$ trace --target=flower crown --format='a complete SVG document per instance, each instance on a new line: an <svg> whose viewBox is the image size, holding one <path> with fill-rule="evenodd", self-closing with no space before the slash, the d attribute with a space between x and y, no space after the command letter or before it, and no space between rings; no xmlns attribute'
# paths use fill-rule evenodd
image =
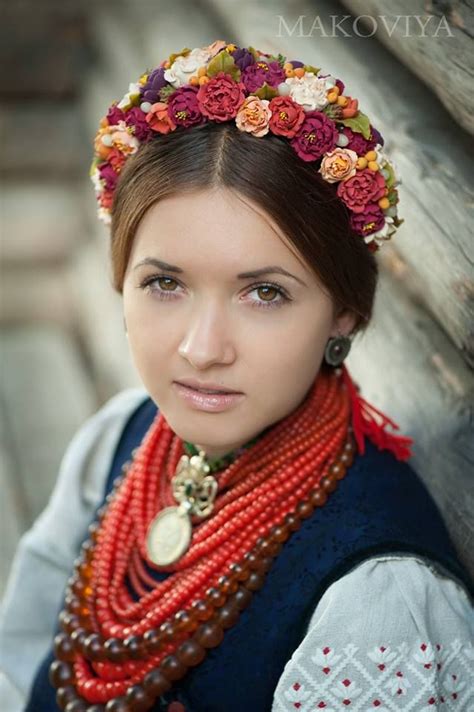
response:
<svg viewBox="0 0 474 712"><path fill-rule="evenodd" d="M394 166L383 153L384 139L358 107L358 100L344 94L345 84L320 69L296 60L289 61L282 55L275 56L261 52L252 47L244 48L218 40L208 46L193 49L185 48L162 62L156 69L145 72L119 102L114 102L101 122L94 143L95 151L90 173L96 192L99 218L109 225L114 193L120 173L127 158L135 153L141 144L152 140L155 134L163 134L205 123L234 121L238 129L260 139L269 133L287 140L298 156L306 162L313 162L324 180L334 185L335 193L349 209L352 231L361 236L371 251L376 251L405 220L397 218L398 193L396 187L401 181L395 174Z"/></svg>

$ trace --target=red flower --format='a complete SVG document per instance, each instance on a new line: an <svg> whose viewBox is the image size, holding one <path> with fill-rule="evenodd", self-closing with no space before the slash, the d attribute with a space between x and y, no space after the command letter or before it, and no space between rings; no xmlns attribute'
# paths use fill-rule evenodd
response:
<svg viewBox="0 0 474 712"><path fill-rule="evenodd" d="M206 83L201 85L197 93L197 98L203 115L212 120L219 122L224 122L229 120L235 118L239 108L245 99L244 86L241 82L235 82L229 75L224 72L220 71Z"/></svg>
<svg viewBox="0 0 474 712"><path fill-rule="evenodd" d="M290 142L291 145L301 159L308 162L317 160L324 154L334 149L338 136L338 132L333 121L327 117L324 113L314 110L314 111L305 112L305 117L300 129L296 135Z"/></svg>
<svg viewBox="0 0 474 712"><path fill-rule="evenodd" d="M269 124L270 131L275 134L283 136L287 138L293 138L300 128L305 118L305 113L302 107L298 104L290 97L281 96L275 97L270 101L269 107L272 113Z"/></svg>
<svg viewBox="0 0 474 712"><path fill-rule="evenodd" d="M364 212L365 206L369 203L374 203L384 196L386 191L385 181L380 172L364 169L357 172L355 176L345 181L340 182L337 189L337 194L353 212L358 213Z"/></svg>

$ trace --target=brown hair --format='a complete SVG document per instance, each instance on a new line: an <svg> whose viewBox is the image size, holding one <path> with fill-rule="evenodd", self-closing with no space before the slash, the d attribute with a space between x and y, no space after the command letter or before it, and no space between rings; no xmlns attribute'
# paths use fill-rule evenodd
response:
<svg viewBox="0 0 474 712"><path fill-rule="evenodd" d="M155 136L128 159L119 178L112 208L111 241L112 281L114 289L122 294L124 277L137 228L146 211L159 200L171 195L217 187L232 189L259 205L274 220L332 297L337 311L348 308L357 318L353 333L365 329L371 317L378 275L378 264L362 238L351 230L348 209L337 196L334 186L323 179L313 164L299 158L287 141L272 134L256 139L229 122L218 124L210 122L205 124Z"/></svg>

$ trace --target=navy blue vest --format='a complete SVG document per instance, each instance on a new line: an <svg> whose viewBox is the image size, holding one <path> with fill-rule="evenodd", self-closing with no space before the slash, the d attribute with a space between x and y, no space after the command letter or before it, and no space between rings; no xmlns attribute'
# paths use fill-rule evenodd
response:
<svg viewBox="0 0 474 712"><path fill-rule="evenodd" d="M274 692L285 665L304 637L307 625L316 605L327 588L356 564L373 555L397 551L418 553L442 564L465 585L470 595L474 598L474 584L458 557L438 508L421 479L407 462L399 462L389 451L380 451L367 439L364 456L358 455L326 505L316 510L285 543L267 575L263 588L254 593L250 606L242 612L238 622L226 631L222 643L209 651L203 662L190 670L169 692L157 700L153 710L167 710L170 702L176 700L184 705L186 712L270 712ZM125 427L115 453L104 494L104 499L133 449L138 446L157 412L155 403L148 398L135 410ZM37 670L25 712L52 712L60 709L55 700L55 690L48 681L48 668L53 659L52 646ZM167 574L156 574L157 579L166 578ZM60 630L58 623L53 635Z"/></svg>

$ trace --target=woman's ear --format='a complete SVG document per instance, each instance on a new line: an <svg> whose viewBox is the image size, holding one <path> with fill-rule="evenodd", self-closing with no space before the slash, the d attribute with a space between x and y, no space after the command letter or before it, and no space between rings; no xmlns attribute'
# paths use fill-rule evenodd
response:
<svg viewBox="0 0 474 712"><path fill-rule="evenodd" d="M356 324L357 319L355 314L351 310L343 309L339 314L334 320L333 329L331 332L331 336L335 336L340 335L349 336L354 328Z"/></svg>

